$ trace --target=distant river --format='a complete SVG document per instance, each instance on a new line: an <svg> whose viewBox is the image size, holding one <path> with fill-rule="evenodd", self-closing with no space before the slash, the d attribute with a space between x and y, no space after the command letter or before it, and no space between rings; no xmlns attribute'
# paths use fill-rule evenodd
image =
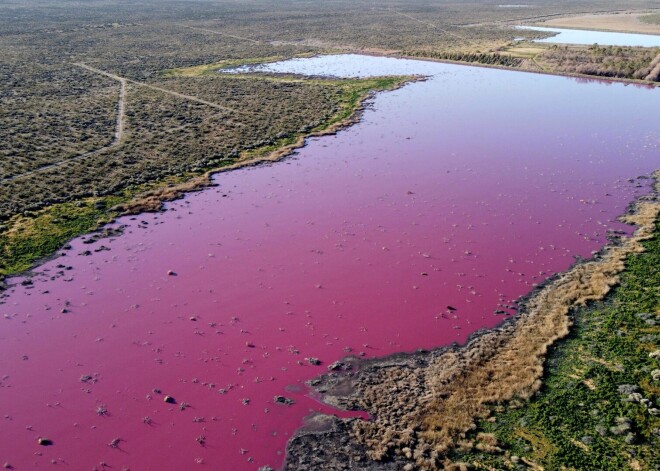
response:
<svg viewBox="0 0 660 471"><path fill-rule="evenodd" d="M597 44L601 46L629 46L652 47L660 47L660 35L639 34L583 30L554 28L531 26L517 26L515 28L554 33L557 34L548 38L535 40L534 42L544 43L567 44L590 45Z"/></svg>
<svg viewBox="0 0 660 471"><path fill-rule="evenodd" d="M66 254L39 267L31 284L17 285L4 294L0 308L0 459L19 469L103 469L101 461L114 470L248 470L281 465L287 440L311 410L329 410L308 394L304 382L326 371L328 365L348 354L372 357L465 341L477 329L494 326L515 312L515 300L551 275L604 246L609 230L631 230L615 220L635 197L648 191L649 180L636 178L660 167L659 90L625 84L420 61L347 55L311 58L267 65L266 70L317 75L361 76L391 74L423 74L430 78L372 98L361 122L333 136L309 139L306 147L282 162L216 175L217 186L167 204L167 212L120 218L116 225L125 225L125 235L86 244L84 236L73 241ZM39 436L53 440L53 446L38 446ZM295 400L293 405L279 404L275 395Z"/></svg>

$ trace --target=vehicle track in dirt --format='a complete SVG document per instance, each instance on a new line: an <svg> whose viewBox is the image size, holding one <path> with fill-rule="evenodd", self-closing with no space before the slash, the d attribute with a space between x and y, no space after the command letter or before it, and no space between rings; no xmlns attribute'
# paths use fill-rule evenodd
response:
<svg viewBox="0 0 660 471"><path fill-rule="evenodd" d="M154 85L126 78L91 66L82 62L78 62L73 65L112 79L120 82L120 90L117 108L117 117L115 131L113 140L107 145L97 149L20 174L4 178L0 182L8 182L13 181L47 171L51 169L95 155L108 151L120 145L124 137L125 131L125 115L127 88L128 84L136 86L148 88L186 100L198 103L226 112L245 115L246 113L215 103L192 96L170 90ZM232 121L238 125L244 125L237 121Z"/></svg>

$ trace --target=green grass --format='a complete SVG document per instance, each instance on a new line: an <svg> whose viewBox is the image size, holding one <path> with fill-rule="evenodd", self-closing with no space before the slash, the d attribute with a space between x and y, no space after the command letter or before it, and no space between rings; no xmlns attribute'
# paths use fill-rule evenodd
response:
<svg viewBox="0 0 660 471"><path fill-rule="evenodd" d="M630 256L620 284L604 301L574 311L575 324L569 337L554 347L547 360L547 372L543 388L535 398L516 409L511 408L495 413L496 422L482 421L475 433L482 431L496 434L503 453L493 455L471 452L456 455L453 459L478 464L476 468L518 469L509 457L514 456L533 461L548 470L570 469L591 470L658 469L660 465L660 417L651 415L641 403L627 400L628 395L619 393L620 385L632 385L657 408L660 401L660 382L652 380L651 371L660 368L660 360L650 358L648 354L660 347L660 225L659 220L654 239L645 242L646 252ZM622 423L628 423L629 430L615 430Z"/></svg>
<svg viewBox="0 0 660 471"><path fill-rule="evenodd" d="M342 91L342 95L340 100L341 110L333 116L325 123L314 130L319 131L331 126L348 118L354 113L356 109L367 94L378 91L383 91L395 89L404 83L413 79L413 77L407 76L389 76L365 79L354 79L342 80L339 86ZM334 81L320 80L316 80L317 83L337 86Z"/></svg>
<svg viewBox="0 0 660 471"><path fill-rule="evenodd" d="M182 183L198 175L200 173L191 173L180 176L171 176L160 181L127 188L114 195L95 197L52 205L44 209L15 216L8 221L0 231L0 280L4 277L22 273L30 269L38 262L52 255L74 237L97 230L120 215L115 206L127 203L148 191Z"/></svg>

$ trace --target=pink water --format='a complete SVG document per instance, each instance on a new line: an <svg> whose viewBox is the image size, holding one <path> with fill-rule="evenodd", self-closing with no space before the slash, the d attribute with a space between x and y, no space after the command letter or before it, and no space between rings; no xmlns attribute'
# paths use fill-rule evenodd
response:
<svg viewBox="0 0 660 471"><path fill-rule="evenodd" d="M647 180L629 180L660 167L659 133L654 117L660 106L659 91L600 82L584 84L571 79L458 66L349 56L335 59L339 68L368 65L382 73L419 72L435 77L377 97L361 123L332 137L318 138L285 162L218 175L218 186L168 205L166 213L121 219L127 227L124 236L87 245L76 239L65 255L41 267L32 287L16 286L3 298L0 321L0 460L19 468L93 469L172 470L194 469L255 470L261 465L281 466L286 441L312 409L338 414L312 398L303 384L349 351L371 357L462 342L477 328L496 326L505 316L495 314L548 276L570 266L576 255L587 257L605 243L608 229L624 229L615 219L633 198L649 190ZM275 394L296 400L292 407L272 403ZM38 437L53 439L53 446L39 446ZM306 357L320 358L322 366L308 364ZM111 249L78 256L103 245ZM177 404L164 403L164 395L175 397ZM311 67L331 67L311 61ZM107 445L119 437L118 447Z"/></svg>

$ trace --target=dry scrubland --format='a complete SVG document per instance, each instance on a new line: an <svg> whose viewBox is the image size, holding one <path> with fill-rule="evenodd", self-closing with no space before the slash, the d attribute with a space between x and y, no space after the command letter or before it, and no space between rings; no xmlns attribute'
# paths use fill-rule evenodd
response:
<svg viewBox="0 0 660 471"><path fill-rule="evenodd" d="M617 9L607 0L565 2L531 1L526 8L505 8L494 2L452 2L424 0L354 1L189 1L124 4L109 1L73 2L16 1L0 3L0 204L0 274L21 271L72 236L120 214L113 208L157 187L183 183L216 168L225 167L296 141L300 136L345 118L371 88L389 88L395 83L347 81L255 76L228 77L217 74L206 64L228 65L301 55L345 51L404 54L509 67L567 71L610 76L654 79L657 75L657 52L604 52L612 56L605 72L593 68L594 51L544 50L532 56L519 53L512 44L514 36L534 37L537 33L508 29L511 23L549 18L563 14ZM627 2L626 8L660 7L657 0Z"/></svg>

